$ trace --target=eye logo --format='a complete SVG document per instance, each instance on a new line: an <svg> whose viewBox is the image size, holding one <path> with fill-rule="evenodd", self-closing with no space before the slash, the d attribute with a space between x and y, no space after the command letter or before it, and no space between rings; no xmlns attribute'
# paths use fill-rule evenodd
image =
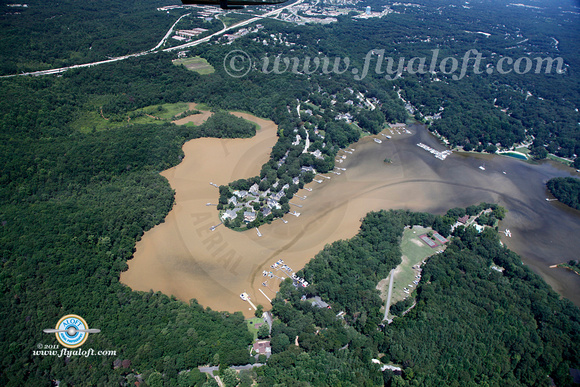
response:
<svg viewBox="0 0 580 387"><path fill-rule="evenodd" d="M101 329L89 329L85 320L80 316L70 314L72 315L67 315L61 318L56 325L56 329L44 329L43 332L48 333L55 333L58 342L63 346L69 348L77 348L84 344L88 337L89 333L99 333Z"/></svg>

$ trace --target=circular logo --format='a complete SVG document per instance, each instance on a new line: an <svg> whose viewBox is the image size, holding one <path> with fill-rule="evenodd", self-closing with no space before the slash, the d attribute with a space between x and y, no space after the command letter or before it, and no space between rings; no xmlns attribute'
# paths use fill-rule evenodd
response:
<svg viewBox="0 0 580 387"><path fill-rule="evenodd" d="M77 348L84 344L88 337L88 325L84 319L80 316L71 314L63 317L59 320L56 326L56 337L59 343L65 347L70 348Z"/></svg>
<svg viewBox="0 0 580 387"><path fill-rule="evenodd" d="M247 53L242 50L233 50L228 53L224 58L224 69L228 75L232 77L237 78L243 77L248 74L252 67L252 61L250 57Z"/></svg>

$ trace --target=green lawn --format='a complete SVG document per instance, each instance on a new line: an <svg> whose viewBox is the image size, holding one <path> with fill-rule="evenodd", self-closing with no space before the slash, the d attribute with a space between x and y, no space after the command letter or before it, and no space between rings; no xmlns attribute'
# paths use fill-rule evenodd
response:
<svg viewBox="0 0 580 387"><path fill-rule="evenodd" d="M257 334L258 330L259 329L255 328L255 324L264 323L264 320L261 318L257 318L256 317L246 320L247 326L249 331L253 334L254 338L254 341L257 340Z"/></svg>
<svg viewBox="0 0 580 387"><path fill-rule="evenodd" d="M214 68L207 60L201 57L197 56L196 57L179 59L173 60L173 64L178 66L183 65L189 70L198 72L201 75L206 75L215 72Z"/></svg>
<svg viewBox="0 0 580 387"><path fill-rule="evenodd" d="M70 124L75 129L81 132L86 133L93 131L98 131L126 126L129 124L140 124L161 123L169 121L174 116L184 112L189 108L188 103L182 102L172 104L154 105L133 111L122 117L113 117L109 116L105 113L101 116L100 107L104 102L103 98L98 98L91 102L92 107L87 109ZM160 118L160 120L147 116L148 115ZM134 118L128 119L129 116Z"/></svg>
<svg viewBox="0 0 580 387"><path fill-rule="evenodd" d="M392 305L408 297L413 297L413 292L416 287L413 281L420 272L419 268L414 270L413 266L420 265L428 257L440 251L444 250L444 247L439 246L435 248L431 248L418 238L421 235L429 233L433 229L414 225L413 229L405 228L401 244L402 258L402 263L395 269L395 273L391 303ZM382 281L382 294L385 300L388 293L388 284L390 279L388 276L386 281ZM410 295L404 292L404 288L410 289Z"/></svg>
<svg viewBox="0 0 580 387"><path fill-rule="evenodd" d="M564 164L566 165L570 165L570 161L563 158L561 158L552 154L548 154L547 159L553 160Z"/></svg>
<svg viewBox="0 0 580 387"><path fill-rule="evenodd" d="M530 151L530 149L528 147L524 146L523 147L515 148L515 151L526 154L527 155L529 155Z"/></svg>

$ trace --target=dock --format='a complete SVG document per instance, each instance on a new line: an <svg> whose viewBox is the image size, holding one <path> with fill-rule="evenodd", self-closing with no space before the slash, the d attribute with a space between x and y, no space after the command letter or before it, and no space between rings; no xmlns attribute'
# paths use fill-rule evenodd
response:
<svg viewBox="0 0 580 387"><path fill-rule="evenodd" d="M216 184L212 182L209 183L209 184L217 188L218 188L220 187Z"/></svg>
<svg viewBox="0 0 580 387"><path fill-rule="evenodd" d="M247 301L254 309L255 310L257 310L257 307L252 303L248 294L244 292L244 293L241 294L240 297L243 301Z"/></svg>
<svg viewBox="0 0 580 387"><path fill-rule="evenodd" d="M297 207L301 208L304 206L290 202L287 202L291 205L293 205Z"/></svg>
<svg viewBox="0 0 580 387"><path fill-rule="evenodd" d="M271 303L272 301L260 288L259 290L266 299L269 299L267 300Z"/></svg>
<svg viewBox="0 0 580 387"><path fill-rule="evenodd" d="M223 224L223 222L220 222L219 224L212 226L208 229L210 229L210 231L214 231L217 227Z"/></svg>
<svg viewBox="0 0 580 387"><path fill-rule="evenodd" d="M263 236L262 235L258 228L257 227L255 228L257 232L257 236L259 237Z"/></svg>

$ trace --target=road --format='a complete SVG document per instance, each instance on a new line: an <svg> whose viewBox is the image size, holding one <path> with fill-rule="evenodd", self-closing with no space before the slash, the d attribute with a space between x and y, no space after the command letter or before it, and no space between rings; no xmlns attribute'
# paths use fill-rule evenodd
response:
<svg viewBox="0 0 580 387"><path fill-rule="evenodd" d="M24 75L37 76L59 74L71 69L86 68L119 61L150 54L157 51L169 37L177 23L184 17L191 14L187 14L180 17L172 26L161 41L152 49L137 53L113 58L106 60L77 65L74 65L60 68L9 75L0 76L0 78L5 78ZM224 28L221 30L204 38L181 45L162 50L166 52L177 50L182 50L188 47L192 47L208 41L213 37L221 35L228 31L254 23L265 18L276 16L285 9L294 5L300 4L303 0L298 0L298 1L277 9L271 11L264 14L241 22L228 27L226 27L224 23Z"/></svg>
<svg viewBox="0 0 580 387"><path fill-rule="evenodd" d="M251 368L263 366L264 364L260 363L257 363L253 364L249 364L241 366L230 366L229 368L236 371L243 370L251 369ZM213 378L213 372L219 370L219 366L212 366L210 367L198 367L199 371L203 373L209 373Z"/></svg>
<svg viewBox="0 0 580 387"><path fill-rule="evenodd" d="M390 277L388 293L386 305L385 309L385 313L383 321L388 321L388 315L390 308L391 299L393 286L394 276L395 269L392 269L390 273Z"/></svg>
<svg viewBox="0 0 580 387"><path fill-rule="evenodd" d="M160 48L167 40L170 36L174 29L174 28L183 18L188 16L192 14L190 13L183 15L174 23L160 42L155 47L148 51L154 51Z"/></svg>
<svg viewBox="0 0 580 387"><path fill-rule="evenodd" d="M236 24L229 27L225 27L221 30L213 34L199 40L181 45L165 49L162 51L167 51L182 50L189 47L195 46L208 41L212 38L223 34L228 31L254 23L265 18L277 16L284 10L292 6L300 4L304 0L298 0L298 1L277 9L271 11L259 16L254 17Z"/></svg>

